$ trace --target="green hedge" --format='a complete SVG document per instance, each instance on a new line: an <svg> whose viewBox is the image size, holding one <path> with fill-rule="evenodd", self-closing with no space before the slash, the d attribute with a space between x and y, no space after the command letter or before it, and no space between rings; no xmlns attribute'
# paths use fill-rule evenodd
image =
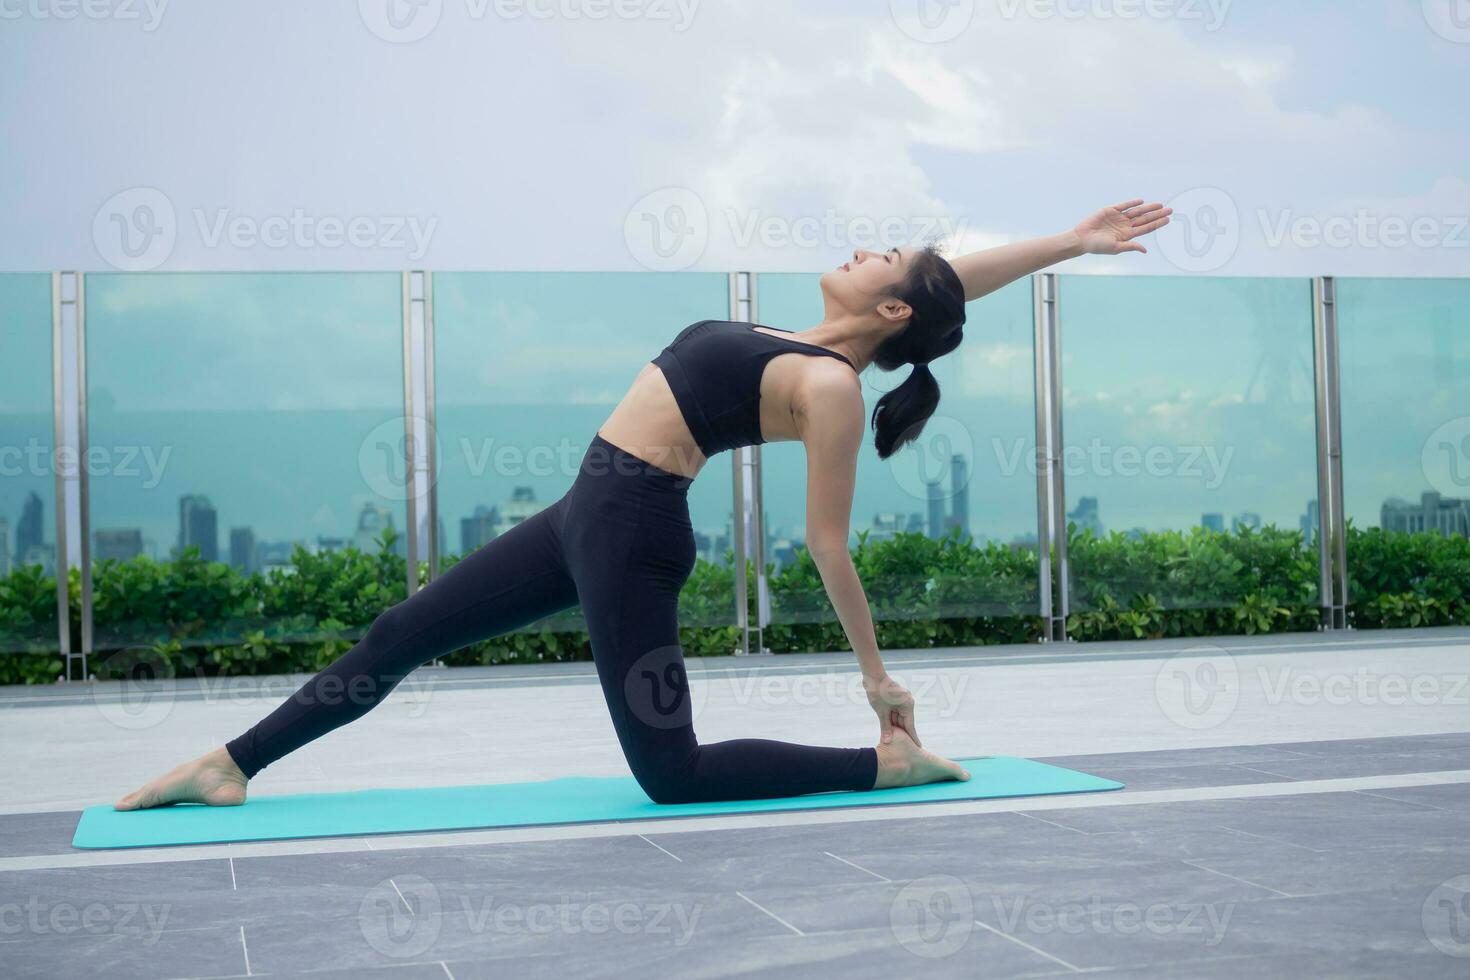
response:
<svg viewBox="0 0 1470 980"><path fill-rule="evenodd" d="M294 551L291 569L244 575L220 562L204 562L193 547L174 562L100 560L94 578L94 647L89 666L100 677L121 677L142 667L173 676L314 672L351 647L381 611L405 598L406 561L393 553L391 528L379 541L380 553ZM1300 533L1270 527L1230 534L1204 530L1101 536L1068 528L1072 574L1069 635L1083 641L1313 630L1317 623L1317 549L1305 546ZM954 531L937 541L913 532L871 542L863 535L853 553L883 648L948 647L1036 641L1039 637L1035 552L993 544L977 546ZM1357 529L1348 525L1349 623L1359 628L1470 624L1470 540ZM28 565L0 582L0 683L49 683L63 671L55 640L55 581ZM775 622L764 639L773 652L849 649L809 554L801 550L792 564L770 573L770 595ZM570 610L527 630L471 645L445 658L453 665L585 660L591 656L579 611ZM685 624L727 623L733 595L733 567L700 560L681 594L681 617ZM730 625L684 625L680 640L691 656L731 653L738 632ZM70 571L72 636L79 636L80 576Z"/></svg>

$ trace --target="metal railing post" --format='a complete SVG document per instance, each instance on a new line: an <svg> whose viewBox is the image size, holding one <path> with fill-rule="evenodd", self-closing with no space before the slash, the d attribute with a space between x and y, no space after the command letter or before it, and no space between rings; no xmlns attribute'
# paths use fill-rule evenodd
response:
<svg viewBox="0 0 1470 980"><path fill-rule="evenodd" d="M75 334L77 433L78 530L80 595L81 668L83 680L87 675L88 656L93 652L93 590L90 539L90 479L86 463L89 447L89 422L87 384L86 274L78 271L75 275Z"/></svg>
<svg viewBox="0 0 1470 980"><path fill-rule="evenodd" d="M1337 317L1334 277L1323 276L1313 278L1313 306L1318 478L1318 518L1319 600L1322 628L1330 630L1347 629L1348 580L1345 547L1346 528L1341 456L1341 425Z"/></svg>
<svg viewBox="0 0 1470 980"><path fill-rule="evenodd" d="M1066 617L1069 611L1068 566L1066 532L1065 493L1061 463L1062 439L1059 328L1056 275L1052 274L1033 275L1033 300L1036 434L1039 615L1043 623L1042 642L1066 640ZM1056 602L1054 595L1052 548L1056 550Z"/></svg>
<svg viewBox="0 0 1470 980"><path fill-rule="evenodd" d="M732 450L733 504L734 517L732 532L735 559L736 623L741 638L733 653L741 656L771 653L764 643L764 630L770 620L769 584L764 561L764 523L760 447L756 445ZM729 273L729 318L734 321L754 322L757 316L755 275L748 272ZM754 565L756 604L755 624L751 624L749 613L749 586L746 564L747 554Z"/></svg>
<svg viewBox="0 0 1470 980"><path fill-rule="evenodd" d="M436 580L440 558L438 501L435 387L435 368L433 282L432 272L423 271L415 274L421 277L422 333L422 349L424 380L424 407L425 429L424 449L426 464L426 512L429 531L428 554L428 582Z"/></svg>
<svg viewBox="0 0 1470 980"><path fill-rule="evenodd" d="M54 481L56 598L58 621L58 650L63 659L64 669L63 681L70 682L73 657L71 642L67 567L68 539L66 516L65 476L61 466L55 465L66 443L65 416L65 382L63 328L63 306L72 302L63 298L63 277L72 273L53 272L51 278L52 307L53 401L53 467Z"/></svg>
<svg viewBox="0 0 1470 980"><path fill-rule="evenodd" d="M413 305L412 290L412 272L404 271L401 275L403 394L405 487L407 510L406 551L406 573L407 595L412 597L418 589L417 555L418 551L418 518L414 409L412 322Z"/></svg>

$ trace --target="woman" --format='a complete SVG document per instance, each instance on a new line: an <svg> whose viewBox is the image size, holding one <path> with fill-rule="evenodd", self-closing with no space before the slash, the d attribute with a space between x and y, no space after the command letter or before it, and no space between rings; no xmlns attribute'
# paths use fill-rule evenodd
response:
<svg viewBox="0 0 1470 980"><path fill-rule="evenodd" d="M838 790L856 791L970 778L962 767L923 748L916 733L913 696L885 673L864 593L846 546L857 458L866 418L859 373L871 363L887 371L912 364L908 379L878 400L870 419L881 459L919 435L940 394L927 364L960 344L967 302L1066 257L1147 250L1132 240L1167 223L1170 209L1136 200L1102 209L1066 233L966 255L949 264L932 249L855 250L852 259L821 277L824 320L803 334L732 321L703 321L685 328L642 372L591 441L571 489L554 504L477 549L423 589L382 613L356 645L243 735L124 796L114 807L125 811L177 802L235 805L245 802L247 781L272 761L367 712L415 667L476 641L503 634L580 603L588 623L593 659L618 738L635 778L656 803L768 798ZM737 445L802 440L808 457L807 546L855 653L881 730L877 747L830 748L751 738L700 745L695 737L677 625L677 597L696 560L686 489L711 455Z"/></svg>

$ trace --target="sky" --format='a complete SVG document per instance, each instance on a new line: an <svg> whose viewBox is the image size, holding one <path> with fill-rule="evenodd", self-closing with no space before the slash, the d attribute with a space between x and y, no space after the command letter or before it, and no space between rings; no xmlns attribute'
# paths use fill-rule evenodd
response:
<svg viewBox="0 0 1470 980"><path fill-rule="evenodd" d="M692 318L725 316L722 272L764 272L760 321L802 331L819 316L814 278L860 248L938 240L952 254L1064 231L1102 206L1139 197L1175 207L1174 223L1134 253L1061 262L1066 435L1081 461L1068 477L1068 508L1094 494L1107 528L1193 526L1204 513L1253 513L1292 528L1314 492L1309 275L1342 276L1344 463L1350 517L1371 525L1387 497L1470 496L1470 483L1440 449L1470 443L1464 376L1470 368L1470 139L1462 96L1470 87L1470 11L1462 0L1293 0L1292 4L1214 0L806 0L336 0L332 3L0 0L0 272L385 272L425 268L438 274L438 392L444 440L556 442L563 430L585 438L645 361ZM89 389L94 447L175 461L166 473L94 478L94 527L140 524L167 543L183 492L218 496L222 527L244 522L271 536L349 532L356 509L376 491L359 451L401 406L397 278L113 276L89 278ZM879 472L867 446L853 525L866 528L875 513L924 511L924 480L948 473L940 443L972 460L971 528L1007 541L1034 526L1034 474L1014 464L1034 441L1029 295L1020 283L973 306L964 349L937 368L946 399L929 443ZM49 324L45 278L0 278L4 446L49 441ZM439 493L452 547L458 517L504 499L524 477L448 466ZM801 460L774 446L766 456L771 523L801 533ZM697 525L718 529L729 511L724 467L691 493ZM49 473L5 471L0 502L12 526L31 488L48 500ZM1119 475L1119 453L1156 451L1168 458L1163 473ZM898 382L875 371L864 378L870 398ZM570 479L561 472L537 487L550 500Z"/></svg>
<svg viewBox="0 0 1470 980"><path fill-rule="evenodd" d="M336 0L322 3L129 0L5 0L0 3L0 210L9 220L0 244L0 269L375 269L824 271L859 246L940 238L959 251L1065 230L1099 207L1138 197L1175 205L1177 221L1142 254L1080 257L1063 271L1106 274L1450 276L1470 268L1470 141L1461 100L1470 83L1470 25L1462 0L1293 0L1291 4L1218 0L720 0Z"/></svg>

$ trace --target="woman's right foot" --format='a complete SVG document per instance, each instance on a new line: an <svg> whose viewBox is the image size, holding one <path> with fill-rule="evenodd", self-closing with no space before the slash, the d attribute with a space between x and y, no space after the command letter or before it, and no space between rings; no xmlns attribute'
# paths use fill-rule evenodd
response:
<svg viewBox="0 0 1470 980"><path fill-rule="evenodd" d="M184 802L220 806L239 805L245 803L247 779L224 747L220 747L196 759L185 763L120 799L114 806L114 810L134 810Z"/></svg>
<svg viewBox="0 0 1470 980"><path fill-rule="evenodd" d="M891 742L877 746L878 762L878 775L873 789L920 785L949 780L968 781L970 773L957 763L943 758L916 744L905 730L893 727Z"/></svg>

